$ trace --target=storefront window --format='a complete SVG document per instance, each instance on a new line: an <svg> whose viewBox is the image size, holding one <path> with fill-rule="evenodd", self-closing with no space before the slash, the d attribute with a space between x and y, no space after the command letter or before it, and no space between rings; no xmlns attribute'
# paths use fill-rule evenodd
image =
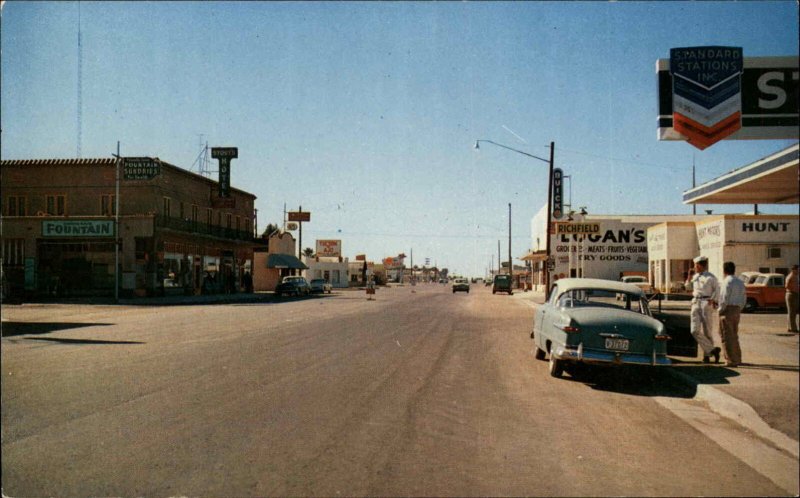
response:
<svg viewBox="0 0 800 498"><path fill-rule="evenodd" d="M23 196L9 196L6 207L5 216L26 216L26 198Z"/></svg>
<svg viewBox="0 0 800 498"><path fill-rule="evenodd" d="M112 195L101 195L101 214L104 216L111 216L116 214L116 199L115 195L111 194Z"/></svg>
<svg viewBox="0 0 800 498"><path fill-rule="evenodd" d="M66 214L66 201L64 195L47 195L46 200L47 214L57 216L62 216Z"/></svg>

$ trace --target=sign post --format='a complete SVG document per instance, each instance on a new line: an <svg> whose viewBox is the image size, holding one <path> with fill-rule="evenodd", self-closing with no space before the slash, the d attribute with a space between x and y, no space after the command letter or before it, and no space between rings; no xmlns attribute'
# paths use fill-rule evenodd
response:
<svg viewBox="0 0 800 498"><path fill-rule="evenodd" d="M302 259L302 222L310 222L310 212L302 212L302 206L299 206L298 212L287 212L289 222L297 222L299 226L298 253L298 259Z"/></svg>

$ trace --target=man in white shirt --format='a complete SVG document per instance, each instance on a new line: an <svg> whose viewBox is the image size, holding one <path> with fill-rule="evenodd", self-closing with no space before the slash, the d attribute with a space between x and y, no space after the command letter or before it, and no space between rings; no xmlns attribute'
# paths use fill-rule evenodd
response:
<svg viewBox="0 0 800 498"><path fill-rule="evenodd" d="M714 318L714 310L719 298L719 288L717 279L713 274L707 271L708 259L704 256L699 256L694 259L694 265L695 274L692 280L692 291L693 295L690 318L691 333L703 351L703 363L709 363L712 354L715 358L715 362L719 363L720 348L714 346L711 326Z"/></svg>
<svg viewBox="0 0 800 498"><path fill-rule="evenodd" d="M735 263L726 261L723 265L724 277L720 288L719 297L720 333L724 349L727 367L738 367L741 363L741 351L738 336L740 313L746 302L746 292L744 282L735 275Z"/></svg>

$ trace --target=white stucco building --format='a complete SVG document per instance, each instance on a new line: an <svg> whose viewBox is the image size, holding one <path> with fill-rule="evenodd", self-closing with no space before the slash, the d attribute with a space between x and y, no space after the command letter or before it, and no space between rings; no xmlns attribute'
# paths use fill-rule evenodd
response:
<svg viewBox="0 0 800 498"><path fill-rule="evenodd" d="M723 275L722 267L725 260L736 263L737 273L752 271L787 274L791 266L798 263L800 247L800 215L709 215L692 222L678 222L670 221L648 228L648 250L650 261L649 269L651 283L664 292L680 291L687 272L692 266L692 259L698 255L706 256L709 261L709 271L719 278Z"/></svg>

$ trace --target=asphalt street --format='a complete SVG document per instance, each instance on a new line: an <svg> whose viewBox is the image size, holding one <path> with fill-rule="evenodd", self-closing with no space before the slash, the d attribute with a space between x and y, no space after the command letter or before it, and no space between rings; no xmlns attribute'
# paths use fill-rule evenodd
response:
<svg viewBox="0 0 800 498"><path fill-rule="evenodd" d="M2 371L2 488L6 496L98 496L411 495L430 496L541 495L756 496L792 495L716 438L729 434L756 439L735 422L717 417L690 421L675 410L707 411L692 391L665 372L647 369L593 370L586 377L555 379L548 375L546 362L534 360L529 336L532 310L525 302L473 285L470 293L451 294L449 285L381 288L372 302L362 292L346 291L308 299L286 299L279 302L158 307L48 304L8 307L3 310ZM713 436L702 427L713 423Z"/></svg>

